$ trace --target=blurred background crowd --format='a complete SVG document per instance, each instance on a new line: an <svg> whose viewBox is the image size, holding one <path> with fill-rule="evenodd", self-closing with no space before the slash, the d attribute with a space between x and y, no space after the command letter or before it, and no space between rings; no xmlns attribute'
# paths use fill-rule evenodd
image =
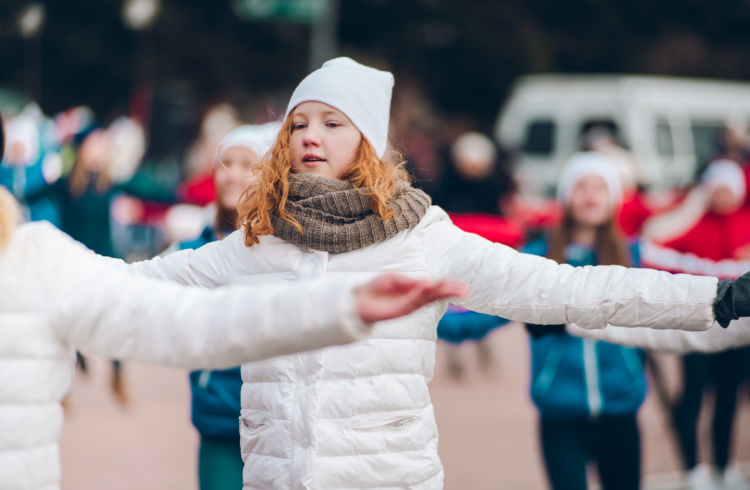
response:
<svg viewBox="0 0 750 490"><path fill-rule="evenodd" d="M22 204L26 220L48 220L98 253L131 261L151 257L213 229L212 240L231 230L217 229L216 212L232 205L216 175L220 141L239 126L277 121L295 83L324 60L342 53L395 73L390 140L401 153L415 181L466 230L519 249L565 223L566 211L556 197L562 166L576 155L596 153L616 166L623 194L615 221L628 243L640 248L638 263L667 270L732 277L750 268L750 92L750 3L746 0L672 2L526 1L368 0L136 0L55 2L7 0L0 3L0 107L6 134L0 181ZM750 353L740 350L718 355L693 354L679 361L682 373L659 369L666 359L640 352L637 362L647 369L687 479L677 480L695 488L747 488L739 462L750 454L731 454L750 434L733 423L736 405L746 404ZM451 308L438 329L444 366L435 382L468 383L467 365L491 375L500 367L528 384L529 364L505 365L493 337L505 320ZM714 392L713 454L701 467L696 448L696 426L705 390ZM115 361L110 382L120 403L132 403L121 365ZM503 480L472 487L450 477L462 473L446 461L447 488L501 488ZM439 394L435 404L440 422Z"/></svg>

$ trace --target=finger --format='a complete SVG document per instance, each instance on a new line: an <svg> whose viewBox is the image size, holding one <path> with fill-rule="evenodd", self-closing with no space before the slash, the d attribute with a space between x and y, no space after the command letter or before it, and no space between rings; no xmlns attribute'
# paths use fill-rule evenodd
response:
<svg viewBox="0 0 750 490"><path fill-rule="evenodd" d="M419 282L412 287L408 292L402 295L402 307L401 305L402 315L411 313L429 302L427 299L430 295L428 291L432 286L427 282Z"/></svg>
<svg viewBox="0 0 750 490"><path fill-rule="evenodd" d="M412 306L415 310L435 301L447 299L453 297L455 292L451 289L447 289L439 284L429 284L417 291L412 302Z"/></svg>
<svg viewBox="0 0 750 490"><path fill-rule="evenodd" d="M435 283L426 288L421 299L426 304L434 301L455 298L461 298L466 296L467 288L465 284L459 282L443 280Z"/></svg>
<svg viewBox="0 0 750 490"><path fill-rule="evenodd" d="M444 297L463 298L468 294L468 286L464 283L451 280L441 280L438 284L435 290L435 293Z"/></svg>
<svg viewBox="0 0 750 490"><path fill-rule="evenodd" d="M405 292L421 284L426 284L430 281L423 279L417 279L401 274L391 273L386 275L389 282L390 287L395 291L401 292Z"/></svg>

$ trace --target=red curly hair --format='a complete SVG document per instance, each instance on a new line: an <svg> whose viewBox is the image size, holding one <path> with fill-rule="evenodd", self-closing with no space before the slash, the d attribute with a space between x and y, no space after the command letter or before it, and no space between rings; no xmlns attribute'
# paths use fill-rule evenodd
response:
<svg viewBox="0 0 750 490"><path fill-rule="evenodd" d="M294 112L291 112L281 127L275 143L260 165L258 182L244 191L240 198L238 206L238 228L244 228L245 244L251 246L259 242L259 237L275 233L270 217L277 211L281 218L291 223L302 233L302 226L286 210L289 192L289 174L293 173L290 146ZM401 184L410 182L403 160L396 151L382 159L378 157L370 143L363 136L354 160L347 170L337 178L350 182L355 188L362 189L370 198L372 210L385 220L394 218L393 212L388 206L388 201L401 190Z"/></svg>

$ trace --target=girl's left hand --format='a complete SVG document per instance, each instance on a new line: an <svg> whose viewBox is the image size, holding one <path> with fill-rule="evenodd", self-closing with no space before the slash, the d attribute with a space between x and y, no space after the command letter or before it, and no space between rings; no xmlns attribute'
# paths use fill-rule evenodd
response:
<svg viewBox="0 0 750 490"><path fill-rule="evenodd" d="M448 280L435 280L417 279L394 273L388 273L379 276L359 287L355 291L359 313L363 321L371 323L395 318L409 314L431 302L453 298L463 298L467 292L467 286L459 282Z"/></svg>

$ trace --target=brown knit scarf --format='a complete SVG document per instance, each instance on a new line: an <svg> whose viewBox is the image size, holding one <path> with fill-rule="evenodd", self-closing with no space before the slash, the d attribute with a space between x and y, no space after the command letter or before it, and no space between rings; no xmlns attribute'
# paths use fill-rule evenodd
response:
<svg viewBox="0 0 750 490"><path fill-rule="evenodd" d="M394 219L383 220L371 208L369 197L361 189L357 189L347 181L310 175L290 174L289 179L290 186L289 197L286 207L287 212L299 222L303 229L302 235L294 225L283 219L277 214L271 217L276 236L299 246L336 254L356 250L387 239L402 231L414 227L425 214L431 203L431 198L422 191L405 184L389 203L389 208L394 211Z"/></svg>

